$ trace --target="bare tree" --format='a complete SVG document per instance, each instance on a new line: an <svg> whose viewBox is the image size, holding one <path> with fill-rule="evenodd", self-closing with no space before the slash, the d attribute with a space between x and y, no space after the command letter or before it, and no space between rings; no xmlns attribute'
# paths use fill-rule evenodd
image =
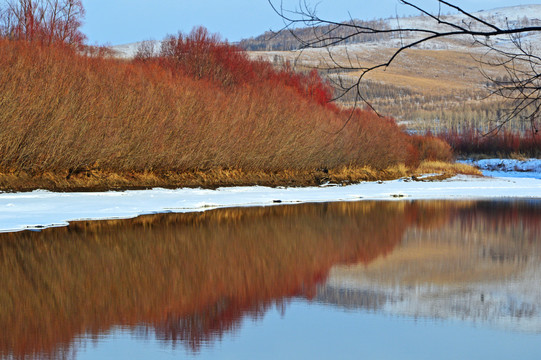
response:
<svg viewBox="0 0 541 360"><path fill-rule="evenodd" d="M536 54L536 50L530 44L524 44L519 36L512 36L511 41L514 46L510 49L500 48L491 43L490 40L485 40L484 45L490 50L486 53L494 56L479 59L479 63L483 66L504 68L505 76L501 77L496 77L490 76L482 69L485 76L490 81L492 85L490 89L492 94L498 95L505 99L510 100L513 105L507 113L503 120L494 130L495 132L512 119L524 119L530 122L531 130L535 133L539 133L539 119L541 112L541 57Z"/></svg>
<svg viewBox="0 0 541 360"><path fill-rule="evenodd" d="M72 45L80 45L84 42L85 37L80 30L85 13L81 0L0 0L0 36L10 39L16 39L30 41L39 41L43 43L50 44L54 42L60 42Z"/></svg>
<svg viewBox="0 0 541 360"><path fill-rule="evenodd" d="M138 45L134 58L135 60L140 61L147 61L154 58L158 53L158 46L162 43L152 40L145 40Z"/></svg>
<svg viewBox="0 0 541 360"><path fill-rule="evenodd" d="M392 26L378 26L376 22L363 22L352 19L342 22L325 19L319 16L316 7L312 7L306 0L300 1L296 9L287 9L282 1L268 0L273 9L284 21L284 31L289 31L300 44L300 49L325 48L328 54L328 61L318 67L322 71L357 71L361 74L353 81L346 82L339 78L335 85L340 89L338 97L354 94L355 105L361 103L370 104L363 94L361 83L366 75L378 69L387 69L403 52L436 40L456 38L469 39L473 45L480 45L486 48L485 56L478 57L480 68L491 83L490 92L512 101L513 105L506 117L497 125L496 130L512 119L524 119L529 120L533 131L538 132L538 119L541 112L541 57L532 46L522 41L522 36L534 33L541 33L541 27L539 23L532 24L525 19L515 23L507 22L505 27L467 11L449 1L433 0L438 6L437 11L430 11L416 4L412 1L398 0L400 4L419 12L425 20L420 27L417 22L414 27L402 27L399 20L391 22ZM351 38L367 35L378 35L397 40L398 45L393 53L385 60L377 64L365 65L356 58L348 54L345 59L336 57L333 51L337 46L347 44ZM500 67L507 73L503 78L497 78L482 70L486 67ZM297 36L296 28L307 27L312 29L311 37ZM512 46L499 47L494 40L503 36L508 37ZM445 16L444 12L456 12L460 16Z"/></svg>

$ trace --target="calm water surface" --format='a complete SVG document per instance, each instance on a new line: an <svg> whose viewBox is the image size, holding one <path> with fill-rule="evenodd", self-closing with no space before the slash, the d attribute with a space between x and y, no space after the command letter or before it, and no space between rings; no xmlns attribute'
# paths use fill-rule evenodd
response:
<svg viewBox="0 0 541 360"><path fill-rule="evenodd" d="M482 201L353 202L218 210L195 214L164 214L125 220L74 223L68 227L0 235L0 355L4 358L146 359L150 358L289 359L468 359L541 359L541 201L518 201Z"/></svg>

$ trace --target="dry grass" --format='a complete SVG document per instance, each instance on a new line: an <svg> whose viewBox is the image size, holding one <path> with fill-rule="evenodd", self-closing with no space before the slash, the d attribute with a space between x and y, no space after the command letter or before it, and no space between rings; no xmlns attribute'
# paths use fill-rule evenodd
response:
<svg viewBox="0 0 541 360"><path fill-rule="evenodd" d="M336 169L307 171L297 170L286 170L273 172L263 171L247 171L231 169L213 169L204 171L170 172L157 173L153 172L139 172L119 173L96 170L81 171L68 177L68 172L59 173L47 172L34 175L25 172L13 173L0 173L0 191L31 191L35 189L45 189L53 191L96 191L138 189L144 189L156 187L172 188L185 187L191 187L214 188L228 186L250 186L254 185L275 187L280 186L316 186L327 183L342 184L349 184L364 181L389 180L406 176L411 173L404 165L400 164L384 170L375 170L369 167L344 167Z"/></svg>
<svg viewBox="0 0 541 360"><path fill-rule="evenodd" d="M423 161L419 166L414 172L416 175L431 174L440 174L434 177L437 178L446 178L454 176L458 174L481 176L483 175L480 170L472 166L464 164L447 162L437 161Z"/></svg>
<svg viewBox="0 0 541 360"><path fill-rule="evenodd" d="M381 171L377 171L369 167L345 167L334 169L328 173L328 180L332 183L343 184L354 183L362 181L391 180L406 176L410 174L410 170L403 164L398 164L394 166Z"/></svg>
<svg viewBox="0 0 541 360"><path fill-rule="evenodd" d="M24 172L14 173L0 173L0 191L31 191L35 189L45 189L53 191L101 191L112 190L145 189L156 187L170 188L191 187L214 188L232 186L250 186L254 185L275 187L280 186L298 187L303 186L317 186L327 183L347 185L365 181L390 180L408 176L419 176L425 174L439 174L423 180L436 180L445 179L460 174L481 176L481 172L477 169L468 165L439 161L422 161L418 168L413 170L401 164L381 170L365 167L344 166L336 169L307 171L289 170L271 172L265 171L247 171L231 169L214 169L203 171L173 172L138 172L118 173L99 170L87 170L78 172L68 177L68 172L57 173L51 172L45 172L37 175Z"/></svg>
<svg viewBox="0 0 541 360"><path fill-rule="evenodd" d="M390 67L372 72L366 77L369 79L408 88L427 95L437 93L441 95L456 95L463 91L469 91L473 88L482 89L486 80L479 71L479 64L471 52L466 49L462 50L437 50L409 49L396 58ZM333 60L344 65L349 64L350 58L360 62L363 66L370 67L387 61L396 50L392 48L350 47L347 54L341 49L336 49L333 53ZM306 50L301 54L291 51L275 52L252 52L252 57L261 57L270 59L277 54L287 60L296 60L300 66L321 63L331 63L326 50ZM355 78L361 73L353 71L342 73L347 77ZM492 69L486 70L491 74Z"/></svg>

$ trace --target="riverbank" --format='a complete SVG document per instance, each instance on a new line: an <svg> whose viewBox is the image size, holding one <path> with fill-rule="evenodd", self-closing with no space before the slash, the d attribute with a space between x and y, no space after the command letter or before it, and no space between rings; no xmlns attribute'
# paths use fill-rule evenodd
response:
<svg viewBox="0 0 541 360"><path fill-rule="evenodd" d="M153 173L149 172L133 172L119 173L96 170L86 170L73 173L66 172L58 173L49 172L37 175L22 172L9 174L0 174L0 191L11 192L26 192L39 189L58 192L77 191L116 191L149 189L157 187L166 188L198 188L215 189L221 187L244 186L291 186L296 187L317 186L330 182L338 184L345 184L363 181L388 180L406 176L408 171L404 168L397 167L381 171L376 171L369 168L346 168L339 170L332 170L320 169L312 171L300 171L296 170L271 172L259 171L248 171L225 169L204 171L172 172Z"/></svg>
<svg viewBox="0 0 541 360"><path fill-rule="evenodd" d="M248 186L262 186L275 187L279 186L296 187L305 187L318 186L330 183L338 185L346 185L366 181L377 181L392 180L409 176L417 177L421 174L434 173L437 179L444 179L460 173L465 174L481 174L472 167L458 164L430 161L425 161L415 170L409 169L402 165L397 165L380 171L369 167L342 167L331 169L267 171L258 170L248 171L236 169L217 169L202 171L170 172L125 172L121 173L89 168L77 171L47 172L32 174L26 172L0 173L0 192L25 192L37 190L47 190L57 192L92 191L116 191L149 189L158 187L171 189L182 188L196 188L215 189L221 187Z"/></svg>
<svg viewBox="0 0 541 360"><path fill-rule="evenodd" d="M353 201L366 200L417 200L440 199L444 200L485 199L541 198L541 180L529 178L488 178L476 176L458 175L447 180L422 182L412 181L411 177L389 181L367 182L346 186L329 185L314 187L277 187L273 188L260 186L217 188L216 190L196 188L184 188L173 190L158 188L146 190L96 192L73 192L57 193L41 190L25 193L0 193L0 231L15 231L67 225L69 221L130 218L145 214L168 212L190 212L203 211L223 207L254 206L267 206L281 204L293 204L305 202Z"/></svg>

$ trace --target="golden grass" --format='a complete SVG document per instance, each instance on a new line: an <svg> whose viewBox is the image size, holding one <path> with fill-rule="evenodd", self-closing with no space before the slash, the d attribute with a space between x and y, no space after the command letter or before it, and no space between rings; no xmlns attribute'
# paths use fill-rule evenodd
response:
<svg viewBox="0 0 541 360"><path fill-rule="evenodd" d="M173 172L127 172L121 173L98 170L89 170L81 171L71 175L67 172L45 172L37 175L24 172L12 173L0 173L0 191L31 191L37 189L44 189L54 191L95 191L139 189L158 187L170 188L193 187L212 188L234 186L251 186L255 185L272 187L281 186L299 187L304 186L317 186L327 183L346 185L366 181L391 180L409 176L419 176L425 174L438 174L422 180L441 180L460 174L482 176L481 171L469 165L438 161L423 161L414 171L401 163L382 170L378 170L368 167L344 166L336 169L307 171L299 170L287 170L271 172L267 171L247 171L236 169L213 169L205 171Z"/></svg>
<svg viewBox="0 0 541 360"><path fill-rule="evenodd" d="M468 175L483 176L480 170L472 166L464 164L447 162L437 161L423 161L419 166L414 172L415 175L432 174L439 174L439 175L426 179L433 179L446 178L454 176L458 174Z"/></svg>
<svg viewBox="0 0 541 360"><path fill-rule="evenodd" d="M526 161L528 158L528 156L523 153L519 152L512 152L509 156L510 160L511 159L522 161Z"/></svg>
<svg viewBox="0 0 541 360"><path fill-rule="evenodd" d="M460 129L467 125L474 124L477 128L481 125L484 133L494 128L494 121L512 105L498 96L488 96L487 79L479 70L480 64L469 48L465 46L454 50L437 50L409 49L400 54L389 67L375 70L367 74L361 84L363 96L379 113L404 121L407 127L420 133L429 129L436 133L447 129ZM359 68L369 67L384 63L391 57L395 49L357 45L348 49L349 59L353 59ZM298 57L296 64L300 67L307 67L322 63L332 64L326 51L312 50L303 51L301 55L297 52L269 52L267 56L263 51L258 54L271 60L275 54L291 61ZM340 73L333 72L328 75L334 77L340 75L345 82L356 83L361 71L344 71ZM489 77L495 79L506 75L504 70L487 66L482 69ZM343 49L337 49L333 55L333 60L348 66L348 57ZM344 106L353 106L355 102L355 91L340 97L340 103ZM486 54L484 60L495 60L490 54ZM521 125L517 123L508 126Z"/></svg>
<svg viewBox="0 0 541 360"><path fill-rule="evenodd" d="M366 78L372 80L410 88L424 94L454 95L459 91L470 90L474 88L481 89L487 81L479 71L479 64L469 51L463 50L439 50L409 49L396 58L391 66L371 72ZM354 47L348 50L348 55L339 51L333 52L333 61L347 65L351 59L358 60L363 66L370 67L387 61L397 49L390 48L376 49L370 48ZM253 53L254 57L259 56L272 58L275 53L289 60L294 60L301 66L311 64L318 61L326 61L331 63L327 51L307 50L300 55L296 52L287 51L281 52L261 52ZM348 72L341 74L347 77L357 78L360 73L356 72ZM492 73L492 69L487 69Z"/></svg>
<svg viewBox="0 0 541 360"><path fill-rule="evenodd" d="M0 191L31 191L37 189L45 189L53 191L96 191L138 189L158 187L170 188L191 187L214 188L232 186L251 186L255 185L272 187L281 186L299 187L304 186L317 186L325 183L348 184L364 181L389 180L406 176L411 173L402 163L379 171L369 167L359 167L349 166L336 169L307 171L299 170L287 170L271 172L262 170L247 171L236 169L214 169L203 171L173 172L127 172L121 173L98 170L88 170L69 175L69 172L46 172L32 175L26 172L10 173L0 173Z"/></svg>

